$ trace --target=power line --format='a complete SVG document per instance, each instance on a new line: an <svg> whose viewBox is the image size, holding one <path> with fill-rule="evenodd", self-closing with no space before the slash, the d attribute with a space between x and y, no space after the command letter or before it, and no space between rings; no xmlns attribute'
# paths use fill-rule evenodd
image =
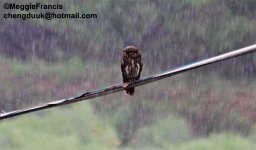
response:
<svg viewBox="0 0 256 150"><path fill-rule="evenodd" d="M251 53L256 51L256 44L236 50L223 54L213 57L199 61L183 66L175 68L165 72L147 77L136 81L127 86L128 87L135 87L143 85L159 80L178 74L187 71L200 67L214 63L228 59ZM3 112L0 116L0 120L32 112L36 111L50 108L73 103L98 97L105 95L106 95L124 90L123 84L116 84L118 85L114 85L100 89L89 92L87 92L83 94L78 96L60 100L33 107L27 109L23 109L9 112Z"/></svg>

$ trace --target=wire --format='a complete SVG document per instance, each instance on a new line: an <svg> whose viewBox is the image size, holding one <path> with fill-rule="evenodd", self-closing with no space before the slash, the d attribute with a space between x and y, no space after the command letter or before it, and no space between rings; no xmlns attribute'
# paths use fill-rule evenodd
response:
<svg viewBox="0 0 256 150"><path fill-rule="evenodd" d="M223 54L213 57L199 61L183 66L175 68L165 72L147 77L136 81L128 85L127 88L131 87L135 87L147 84L156 81L187 71L200 67L214 63L228 59L251 53L256 51L256 44L236 50ZM33 107L26 109L19 110L8 112L4 112L0 114L0 120L10 118L16 116L22 115L28 113L37 111L50 108L73 103L98 97L106 95L124 90L123 84L116 84L118 85L114 85L100 89L89 92L87 92L83 94L78 96L60 100Z"/></svg>

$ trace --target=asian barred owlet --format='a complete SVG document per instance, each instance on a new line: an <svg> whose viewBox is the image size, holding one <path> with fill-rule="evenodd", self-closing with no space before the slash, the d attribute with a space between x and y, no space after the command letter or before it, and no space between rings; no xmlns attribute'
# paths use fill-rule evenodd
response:
<svg viewBox="0 0 256 150"><path fill-rule="evenodd" d="M142 69L143 64L142 63L141 55L139 49L133 46L129 46L125 48L124 47L123 54L121 65L122 74L124 85L124 87L128 86L128 84L134 81L139 79ZM134 87L130 88L126 88L125 90L127 94L132 95L134 94Z"/></svg>

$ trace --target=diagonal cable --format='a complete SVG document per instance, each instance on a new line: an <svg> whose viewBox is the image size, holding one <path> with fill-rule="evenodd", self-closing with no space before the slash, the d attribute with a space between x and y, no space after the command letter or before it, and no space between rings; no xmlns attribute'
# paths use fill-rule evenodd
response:
<svg viewBox="0 0 256 150"><path fill-rule="evenodd" d="M214 63L228 59L251 53L256 51L256 44L249 46L239 49L223 54L213 57L199 61L183 66L172 69L165 72L150 76L136 81L127 86L128 87L135 87L147 84L156 81L187 71L200 67ZM5 119L24 114L36 111L50 108L73 103L98 97L106 95L124 90L123 84L116 84L118 85L114 85L100 89L89 92L87 92L83 94L78 96L51 102L41 105L25 109L17 110L9 112L4 112L0 114L0 120Z"/></svg>

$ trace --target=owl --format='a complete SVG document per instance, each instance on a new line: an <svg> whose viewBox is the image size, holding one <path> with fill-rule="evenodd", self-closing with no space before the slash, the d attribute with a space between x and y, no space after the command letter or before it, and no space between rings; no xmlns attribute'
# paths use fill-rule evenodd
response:
<svg viewBox="0 0 256 150"><path fill-rule="evenodd" d="M142 69L143 64L142 63L141 55L139 49L134 46L129 46L125 48L124 47L122 60L121 64L121 68L124 85L125 90L127 94L132 95L134 94L134 87L130 88L126 88L130 83L134 81L139 79Z"/></svg>

